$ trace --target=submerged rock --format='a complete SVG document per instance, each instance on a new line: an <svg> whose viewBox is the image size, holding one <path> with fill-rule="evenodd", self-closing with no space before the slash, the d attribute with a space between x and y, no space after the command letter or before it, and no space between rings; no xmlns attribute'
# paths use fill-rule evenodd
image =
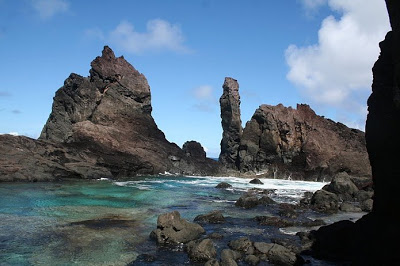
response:
<svg viewBox="0 0 400 266"><path fill-rule="evenodd" d="M157 222L157 228L151 232L150 237L156 240L158 244L175 244L186 243L190 241L198 239L205 231L201 226L195 223L191 223L186 220L181 218L179 212L175 211L163 214L158 217Z"/></svg>
<svg viewBox="0 0 400 266"><path fill-rule="evenodd" d="M215 210L217 211L213 211L207 214L201 215L196 216L194 220L195 222L204 223L216 224L220 224L225 222L225 217L223 216L221 211Z"/></svg>

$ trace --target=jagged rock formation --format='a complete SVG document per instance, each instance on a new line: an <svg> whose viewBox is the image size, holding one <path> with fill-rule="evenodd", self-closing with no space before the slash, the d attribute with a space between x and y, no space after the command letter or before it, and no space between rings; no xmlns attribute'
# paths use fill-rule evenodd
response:
<svg viewBox="0 0 400 266"><path fill-rule="evenodd" d="M229 168L235 169L239 168L238 153L242 131L242 126L240 108L240 103L239 86L238 81L232 78L226 77L223 86L223 93L220 99L221 114L223 133L221 143L221 152L219 157L219 161L224 165Z"/></svg>
<svg viewBox="0 0 400 266"><path fill-rule="evenodd" d="M280 104L276 106L261 105L255 112L250 121L247 122L242 134L237 134L238 131L226 126L224 128L224 136L229 136L229 146L234 148L227 149L223 146L224 140L221 144L221 161L226 162L229 157L231 164L227 163L226 166L235 169L236 168L242 172L267 172L268 177L317 180L328 180L336 173L344 171L352 175L370 178L371 171L365 146L364 133L358 130L348 128L344 125L317 115L308 105L303 104L297 105L297 109L287 108ZM237 90L227 90L224 83L224 92L221 98L228 99L234 98L238 100ZM232 121L230 112L221 112L222 124L227 125L226 121ZM236 111L235 122L240 121L240 111ZM227 109L225 102L221 102L221 111ZM231 96L225 95L231 92L235 94Z"/></svg>
<svg viewBox="0 0 400 266"><path fill-rule="evenodd" d="M175 144L167 141L163 132L159 130L151 114L152 110L150 88L144 75L140 73L122 57L115 57L114 53L109 47L105 46L101 57L97 57L91 64L90 77L83 77L73 73L65 80L64 85L56 92L51 113L38 141L29 140L26 138L14 137L13 142L1 144L0 155L9 164L0 169L9 173L7 179L24 179L17 169L25 169L29 176L29 169L16 160L7 155L7 151L18 147L25 152L20 154L23 158L33 155L46 161L56 162L57 165L48 164L45 172L50 172L56 168L65 170L63 174L47 177L54 180L56 176L90 178L102 176L125 177L140 174L158 174L167 171L172 173L185 174L213 175L220 171L219 163L198 154L189 155ZM34 179L43 179L43 177L33 173L25 180ZM8 167L16 169L14 174L8 172ZM199 143L196 147L197 151L203 148ZM50 152L57 146L58 152ZM5 141L7 137L1 137L0 141ZM42 149L30 148L35 145ZM71 168L70 162L77 164ZM89 169L98 169L95 172Z"/></svg>

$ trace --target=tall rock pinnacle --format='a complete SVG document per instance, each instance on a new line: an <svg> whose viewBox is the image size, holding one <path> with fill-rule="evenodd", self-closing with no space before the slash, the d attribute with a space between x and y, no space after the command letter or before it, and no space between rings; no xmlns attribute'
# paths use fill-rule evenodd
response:
<svg viewBox="0 0 400 266"><path fill-rule="evenodd" d="M239 86L238 81L234 79L226 76L223 86L223 93L220 99L221 115L221 122L223 130L223 134L221 142L221 151L219 159L223 164L229 168L236 169L238 168L238 154L242 132L242 127L240 107L240 103Z"/></svg>

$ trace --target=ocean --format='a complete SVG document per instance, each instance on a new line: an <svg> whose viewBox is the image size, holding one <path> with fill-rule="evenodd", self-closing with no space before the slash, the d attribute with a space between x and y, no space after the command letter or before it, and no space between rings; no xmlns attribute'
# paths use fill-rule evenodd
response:
<svg viewBox="0 0 400 266"><path fill-rule="evenodd" d="M241 194L251 188L277 189L270 197L280 203L298 203L305 192L313 192L323 187L327 183L268 179L261 179L263 185L248 184L249 179L229 177L196 177L161 175L152 177L148 176L138 177L123 181L116 181L105 179L85 181L76 180L48 183L0 183L0 265L192 265L182 247L158 247L149 237L150 232L156 228L156 221L159 214L176 210L180 212L182 217L190 221L200 214L205 214L213 210L221 210L227 219L227 223L219 225L204 225L207 233L217 232L225 235L225 240L215 243L219 249L225 248L226 241L242 236L248 236L255 241L283 237L294 237L295 232L307 229L301 228L289 228L281 229L258 225L253 218L260 215L273 215L275 209L266 207L259 207L247 210L233 206ZM303 215L312 218L321 218L331 222L341 219L355 219L361 214L343 214L328 216L309 211ZM229 189L215 189L218 182L229 182L233 187Z"/></svg>

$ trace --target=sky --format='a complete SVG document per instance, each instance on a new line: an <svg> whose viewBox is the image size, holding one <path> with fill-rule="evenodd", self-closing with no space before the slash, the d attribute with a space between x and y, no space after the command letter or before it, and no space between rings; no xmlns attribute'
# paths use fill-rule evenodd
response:
<svg viewBox="0 0 400 266"><path fill-rule="evenodd" d="M379 54L379 43L390 28L384 0L285 0L275 1L253 0L118 0L109 1L96 0L0 0L0 133L38 137L51 111L53 97L71 72L88 77L91 60L100 55L104 45L109 45L118 57L122 55L138 70L146 76L151 88L154 119L168 140L181 146L185 141L194 140L201 142L209 157L218 157L222 133L219 102L225 76L237 79L240 87L242 120L244 126L261 104L275 105L281 103L295 108L297 103L308 103L318 114L358 129L364 130L367 112L366 101L371 92L372 74L371 69Z"/></svg>

